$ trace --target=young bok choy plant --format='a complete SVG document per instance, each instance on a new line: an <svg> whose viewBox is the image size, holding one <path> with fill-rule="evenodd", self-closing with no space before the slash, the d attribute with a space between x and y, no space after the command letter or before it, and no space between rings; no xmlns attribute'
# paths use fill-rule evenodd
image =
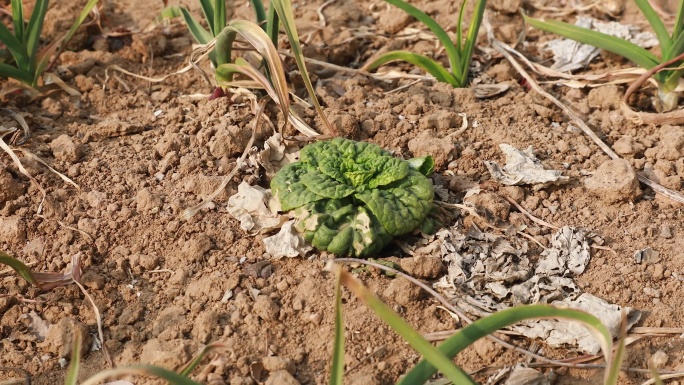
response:
<svg viewBox="0 0 684 385"><path fill-rule="evenodd" d="M676 90L684 73L684 0L680 0L672 33L668 32L663 22L651 5L648 0L635 0L636 4L653 29L660 45L661 53L660 57L633 43L616 37L563 22L553 20L545 21L537 19L524 15L525 21L534 27L552 33L617 54L633 62L647 70L660 66L664 68L653 75L658 88L654 104L655 108L660 112L666 112L675 109L678 104L678 94Z"/></svg>
<svg viewBox="0 0 684 385"><path fill-rule="evenodd" d="M479 30L484 14L486 0L476 0L475 7L467 32L464 39L463 27L462 23L464 19L467 0L462 1L457 21L455 40L452 40L445 30L433 19L422 11L402 0L384 0L408 13L429 28L437 38L445 50L449 63L449 70L436 61L426 56L406 51L393 51L382 54L365 65L363 69L369 71L373 70L387 63L395 61L404 61L419 67L435 77L438 81L447 83L457 88L466 87L468 83L468 75L472 57Z"/></svg>

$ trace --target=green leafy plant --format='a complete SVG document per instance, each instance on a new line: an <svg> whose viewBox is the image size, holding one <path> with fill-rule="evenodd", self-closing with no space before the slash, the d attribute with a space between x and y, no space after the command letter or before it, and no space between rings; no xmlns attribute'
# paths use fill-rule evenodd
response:
<svg viewBox="0 0 684 385"><path fill-rule="evenodd" d="M426 231L433 230L432 222L428 215L433 206L434 191L431 181L426 177L435 169L432 157L418 158L407 161L396 158L377 145L340 138L306 145L300 152L300 161L289 164L282 168L271 181L272 191L280 202L282 211L294 210L296 221L295 227L315 247L335 254L365 257L375 254L387 245L393 237L408 233L422 226Z"/></svg>
<svg viewBox="0 0 684 385"><path fill-rule="evenodd" d="M635 0L635 2L652 27L659 41L661 52L660 57L641 47L628 41L602 33L559 21L545 21L533 18L523 14L525 21L534 27L552 33L617 54L648 70L660 67L669 66L657 72L653 76L658 85L658 89L655 107L660 111L665 112L676 108L678 101L678 96L675 91L684 72L684 0L680 0L672 34L669 34L663 22L651 5L648 0Z"/></svg>
<svg viewBox="0 0 684 385"><path fill-rule="evenodd" d="M450 67L448 70L438 62L426 56L406 51L393 51L382 54L365 65L363 69L370 71L390 62L397 61L404 61L421 68L433 76L439 81L447 83L458 88L467 86L469 69L478 33L484 14L486 0L476 0L475 7L465 38L463 32L463 22L467 0L462 0L456 27L456 37L453 41L445 30L433 19L422 11L402 0L384 0L387 2L405 11L429 28L435 35L446 52Z"/></svg>
<svg viewBox="0 0 684 385"><path fill-rule="evenodd" d="M598 341L608 367L605 372L604 385L616 385L624 352L624 333L614 354L612 337L607 327L596 317L583 311L546 305L525 305L504 310L480 319L465 327L441 344L435 347L388 306L367 289L363 284L339 266L331 262L328 268L334 271L337 277L335 308L336 315L332 365L329 385L343 385L344 361L344 333L342 307L340 296L341 284L345 286L419 353L424 358L396 384L401 385L414 385L423 384L439 371L454 384L478 384L463 370L451 361L457 354L478 340L500 329L525 320L544 318L563 319L582 323ZM623 328L626 323L623 318Z"/></svg>
<svg viewBox="0 0 684 385"><path fill-rule="evenodd" d="M0 50L0 77L13 78L31 87L37 87L42 74L49 66L51 60L68 43L96 4L98 0L89 0L67 33L42 49L40 49L40 39L44 21L48 8L49 0L37 0L34 7L29 20L25 23L23 6L21 0L11 0L13 31L9 30L4 24L0 22L0 40L6 48Z"/></svg>

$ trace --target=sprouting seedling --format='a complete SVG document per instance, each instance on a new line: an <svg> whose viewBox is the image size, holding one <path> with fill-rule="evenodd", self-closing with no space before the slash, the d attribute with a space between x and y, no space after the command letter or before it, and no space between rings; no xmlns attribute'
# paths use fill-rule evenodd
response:
<svg viewBox="0 0 684 385"><path fill-rule="evenodd" d="M34 88L38 87L41 77L55 55L69 42L99 0L89 0L67 33L44 48L40 49L40 39L44 22L48 7L49 0L37 0L27 23L24 19L24 10L21 0L11 0L13 31L9 30L4 24L0 22L0 41L7 47L0 50L0 77L15 79L26 85Z"/></svg>
<svg viewBox="0 0 684 385"><path fill-rule="evenodd" d="M458 88L467 86L469 69L474 49L485 8L486 0L476 0L475 8L467 32L464 39L462 22L464 18L467 0L462 0L457 22L455 40L452 40L445 30L433 19L422 11L402 0L384 0L398 7L411 15L431 30L445 50L449 63L449 70L436 61L426 56L406 51L392 51L381 55L365 65L363 69L370 71L390 62L397 61L404 61L419 67L435 77L438 81L447 83Z"/></svg>
<svg viewBox="0 0 684 385"><path fill-rule="evenodd" d="M319 103L307 70L295 23L295 19L290 0L272 0L267 13L261 0L250 0L256 16L256 23L243 20L232 20L226 24L226 8L223 0L214 0L213 4L208 0L200 0L210 31L205 30L197 20L193 18L187 9L180 7L170 7L164 10L161 18L173 17L181 15L194 38L201 44L209 44L214 40L215 46L209 55L215 70L216 81L223 87L230 87L234 74L239 73L257 82L279 104L287 106L288 91L283 68L277 49L280 25L282 25L287 37L304 84L315 108L329 134L335 134L335 130L327 119ZM246 59L232 59L232 45L238 35L245 38L263 58L260 68L253 67ZM294 116L294 123L300 130L304 129L304 123ZM309 134L318 135L313 130Z"/></svg>
<svg viewBox="0 0 684 385"><path fill-rule="evenodd" d="M680 0L673 30L669 34L664 24L648 0L634 0L656 34L661 50L660 58L647 50L635 44L617 37L558 21L544 21L524 15L525 21L534 27L552 33L617 54L648 70L667 62L675 61L671 65L653 75L658 88L657 95L654 101L655 108L660 112L670 111L677 107L678 97L676 90L684 73L684 0Z"/></svg>

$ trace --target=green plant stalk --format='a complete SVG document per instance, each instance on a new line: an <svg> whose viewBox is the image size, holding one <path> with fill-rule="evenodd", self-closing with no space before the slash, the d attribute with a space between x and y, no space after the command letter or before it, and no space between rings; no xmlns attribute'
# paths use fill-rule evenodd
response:
<svg viewBox="0 0 684 385"><path fill-rule="evenodd" d="M337 136L337 130L331 125L321 107L310 79L304 60L303 52L301 47L290 0L271 0L270 7L275 9L277 16L282 24L290 43L291 49L307 91L316 110L328 134ZM273 22L272 28L278 29L279 23ZM277 41L273 43L277 48Z"/></svg>
<svg viewBox="0 0 684 385"><path fill-rule="evenodd" d="M447 357L453 357L461 351L479 339L495 332L500 329L528 319L552 318L579 321L599 340L603 354L610 365L612 350L612 336L606 327L595 316L579 310L557 307L549 305L528 305L507 309L478 320L467 326L437 347ZM434 364L425 359L416 366L400 381L398 385L424 384L436 371Z"/></svg>
<svg viewBox="0 0 684 385"><path fill-rule="evenodd" d="M265 8L262 1L260 0L250 0L251 5L254 10L256 19L258 24L261 25L266 31L266 26L269 24L263 25L262 23L266 22L267 18Z"/></svg>
<svg viewBox="0 0 684 385"><path fill-rule="evenodd" d="M330 385L343 385L344 367L344 325L342 308L341 289L341 275L339 270L336 271L335 296L335 330L333 348L333 356L330 374Z"/></svg>
<svg viewBox="0 0 684 385"><path fill-rule="evenodd" d="M74 329L73 332L74 337L73 342L71 357L71 361L69 365L65 380L65 385L78 385L78 375L80 367L81 346L82 342L82 337L80 329Z"/></svg>
<svg viewBox="0 0 684 385"><path fill-rule="evenodd" d="M444 48L450 64L450 69L451 73L455 73L459 64L461 63L461 54L459 50L447 33L437 22L421 10L402 0L385 0L386 2L399 8L406 12L428 27L432 33L436 36L440 43ZM461 15L459 18L459 25L458 29L460 30ZM468 0L463 0L464 4Z"/></svg>
<svg viewBox="0 0 684 385"><path fill-rule="evenodd" d="M467 36L463 48L459 50L461 59L460 65L457 67L459 72L456 76L458 85L459 84L461 88L467 85L469 70L478 34L483 18L486 5L486 0L476 0L476 6L469 27ZM460 47L462 43L461 33L462 25L462 21L467 0L463 0L459 17L458 28L458 43Z"/></svg>
<svg viewBox="0 0 684 385"><path fill-rule="evenodd" d="M466 373L462 369L458 367L441 351L433 346L405 321L374 295L357 280L338 266L336 268L340 270L341 282L369 307L384 321L419 353L455 384L463 385L468 384L476 385L477 383ZM421 384L425 381L420 382L405 382L405 384Z"/></svg>
<svg viewBox="0 0 684 385"><path fill-rule="evenodd" d="M673 53L671 49L672 45L672 40L666 28L659 15L655 11L648 0L635 0L635 2L653 29L659 42L661 49L663 62L672 58L671 54Z"/></svg>
<svg viewBox="0 0 684 385"><path fill-rule="evenodd" d="M23 9L23 5L21 1L15 1L17 0L11 2L12 14L14 26L14 33L18 40L23 42L24 30L25 27L24 22Z"/></svg>
<svg viewBox="0 0 684 385"><path fill-rule="evenodd" d="M18 260L1 251L0 252L0 264L4 264L16 271L18 275L29 283L36 287L40 287L41 286L29 268L25 264Z"/></svg>

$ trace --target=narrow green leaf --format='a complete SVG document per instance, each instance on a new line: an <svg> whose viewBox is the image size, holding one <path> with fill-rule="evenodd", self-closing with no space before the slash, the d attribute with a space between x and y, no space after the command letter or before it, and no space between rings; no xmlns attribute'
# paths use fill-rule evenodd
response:
<svg viewBox="0 0 684 385"><path fill-rule="evenodd" d="M69 365L64 385L78 385L78 375L80 367L81 346L82 342L82 337L81 333L79 329L72 330L74 334L73 343L71 357L71 361Z"/></svg>
<svg viewBox="0 0 684 385"><path fill-rule="evenodd" d="M127 367L121 367L100 372L96 374L81 384L82 385L97 385L103 382L104 380L129 375L136 375L156 377L167 381L171 384L180 385L202 385L186 377L172 371L160 367L149 365L134 365Z"/></svg>
<svg viewBox="0 0 684 385"><path fill-rule="evenodd" d="M626 58L646 69L650 69L659 64L660 60L648 51L632 43L616 37L572 25L567 23L556 21L543 21L523 15L525 21L534 27L552 33L617 54Z"/></svg>
<svg viewBox="0 0 684 385"><path fill-rule="evenodd" d="M424 70L428 73L435 77L438 81L447 83L457 87L457 79L439 63L425 56L407 51L393 51L383 54L363 67L364 70L371 71L387 63L395 61L404 61L414 65Z"/></svg>
<svg viewBox="0 0 684 385"><path fill-rule="evenodd" d="M216 36L222 31L226 24L226 15L225 0L215 0L214 7L213 35Z"/></svg>
<svg viewBox="0 0 684 385"><path fill-rule="evenodd" d="M213 343L203 347L201 351L187 364L181 369L178 373L183 376L189 376L192 371L198 366L201 361L206 355L212 351L219 349L223 349L229 347L228 345L220 343Z"/></svg>
<svg viewBox="0 0 684 385"><path fill-rule="evenodd" d="M606 370L606 374L604 384L607 385L615 385L618 383L618 379L626 348L625 347L626 343L625 343L627 332L627 318L624 309L621 315L620 332L618 338L618 345L612 359L609 363L610 363Z"/></svg>
<svg viewBox="0 0 684 385"><path fill-rule="evenodd" d="M33 61L40 45L40 38L42 31L43 25L47 11L49 0L37 0L26 29L24 37L24 43L30 60ZM32 61L31 66L35 65Z"/></svg>
<svg viewBox="0 0 684 385"><path fill-rule="evenodd" d="M671 59L672 59L684 53L684 33L680 33L673 41L672 48L671 46L672 55ZM682 1L682 4L684 4L684 1Z"/></svg>
<svg viewBox="0 0 684 385"><path fill-rule="evenodd" d="M433 346L405 321L374 295L357 280L348 273L337 266L340 271L342 283L346 286L396 332L429 362L454 383L460 385L469 384L476 385L476 382L466 373L460 368L453 364L451 360L441 351ZM422 381L404 382L404 384L423 384L429 377Z"/></svg>
<svg viewBox="0 0 684 385"><path fill-rule="evenodd" d="M462 61L461 56L456 47L456 46L447 33L438 23L424 12L402 0L384 0L387 2L405 11L429 28L433 32L444 48L450 63L450 68L452 73L456 73L459 65ZM456 43L460 46L460 40Z"/></svg>
<svg viewBox="0 0 684 385"><path fill-rule="evenodd" d="M335 292L335 329L333 349L333 356L330 373L330 385L343 385L344 367L344 328L341 293L341 278L338 270L336 275Z"/></svg>
<svg viewBox="0 0 684 385"><path fill-rule="evenodd" d="M26 71L30 69L30 61L29 56L23 43L16 38L3 23L0 23L0 41L2 41L10 52L15 61L18 68Z"/></svg>
<svg viewBox="0 0 684 385"><path fill-rule="evenodd" d="M599 342L606 361L610 364L612 351L612 335L599 319L588 313L578 310L567 308L562 308L549 305L526 305L512 308L497 312L489 316L480 319L467 326L437 347L447 357L453 357L461 351L476 341L500 329L527 319L558 318L581 322ZM436 372L435 365L425 358L407 374L397 385L404 385L423 384Z"/></svg>
<svg viewBox="0 0 684 385"><path fill-rule="evenodd" d="M39 283L34 277L32 272L25 264L18 260L1 251L0 252L0 264L4 264L16 271L19 276L31 284L36 287L40 287Z"/></svg>
<svg viewBox="0 0 684 385"><path fill-rule="evenodd" d="M275 11L275 7L269 7L266 26L265 30L270 38L274 46L278 47L278 41L280 22L277 12Z"/></svg>
<svg viewBox="0 0 684 385"><path fill-rule="evenodd" d="M262 0L250 0L251 5L254 10L256 19L258 24L260 24L265 30L266 26L262 24L266 21L266 13Z"/></svg>
<svg viewBox="0 0 684 385"><path fill-rule="evenodd" d="M679 1L679 5L672 35L672 39L675 40L681 36L684 31L684 1ZM677 51L675 51L672 56L674 57L677 55Z"/></svg>
<svg viewBox="0 0 684 385"><path fill-rule="evenodd" d="M672 44L672 40L665 26L660 17L652 7L648 0L635 0L636 4L649 22L657 37L661 47L662 56L663 62L673 58L671 48Z"/></svg>
<svg viewBox="0 0 684 385"><path fill-rule="evenodd" d="M212 37L216 36L220 33L222 29L216 29L214 25L215 16L214 13L214 7L211 0L199 0L202 9L208 24ZM193 35L197 40L197 38L193 33ZM206 44L205 42L201 44ZM199 27L204 29L201 26ZM187 20L186 23L187 25Z"/></svg>
<svg viewBox="0 0 684 385"><path fill-rule="evenodd" d="M23 13L23 6L21 0L12 0L11 2L13 22L14 24L14 34L18 40L23 42L23 38L25 25Z"/></svg>
<svg viewBox="0 0 684 385"><path fill-rule="evenodd" d="M213 39L212 33L203 28L199 22L194 18L186 8L182 7L181 6L180 11L183 17L184 21L188 28L190 32L197 42L201 44L206 44Z"/></svg>
<svg viewBox="0 0 684 385"><path fill-rule="evenodd" d="M7 78L12 78L20 81L26 84L32 84L33 80L33 74L19 69L13 66L4 63L0 63L0 77Z"/></svg>
<svg viewBox="0 0 684 385"><path fill-rule="evenodd" d="M199 44L206 44L212 40L213 38L212 34L201 26L199 22L194 18L186 8L180 6L180 11L185 23L189 30L191 34ZM217 66L217 51L215 48L214 51L209 54L210 59L214 65Z"/></svg>
<svg viewBox="0 0 684 385"><path fill-rule="evenodd" d="M466 38L462 50L459 52L461 56L461 60L454 73L457 80L458 87L465 87L468 82L468 77L469 69L477 39L481 23L483 19L486 4L486 0L476 0L476 5L474 9ZM464 0L462 4L461 15L466 6L467 0ZM459 15L459 31L460 33L461 19ZM459 45L461 44L461 40L459 40Z"/></svg>
<svg viewBox="0 0 684 385"><path fill-rule="evenodd" d="M67 33L61 38L53 42L39 52L35 59L36 65L34 72L34 78L33 85L36 85L39 78L48 66L51 58L55 55L53 63L61 53L93 9L97 4L99 0L89 0L83 8Z"/></svg>
<svg viewBox="0 0 684 385"><path fill-rule="evenodd" d="M275 8L275 10L282 23L289 40L292 52L303 80L310 97L318 114L325 126L328 134L336 134L336 131L329 122L319 102L312 84L304 61L304 57L299 40L294 16L290 0L271 0L270 6ZM272 76L276 74L271 73Z"/></svg>

